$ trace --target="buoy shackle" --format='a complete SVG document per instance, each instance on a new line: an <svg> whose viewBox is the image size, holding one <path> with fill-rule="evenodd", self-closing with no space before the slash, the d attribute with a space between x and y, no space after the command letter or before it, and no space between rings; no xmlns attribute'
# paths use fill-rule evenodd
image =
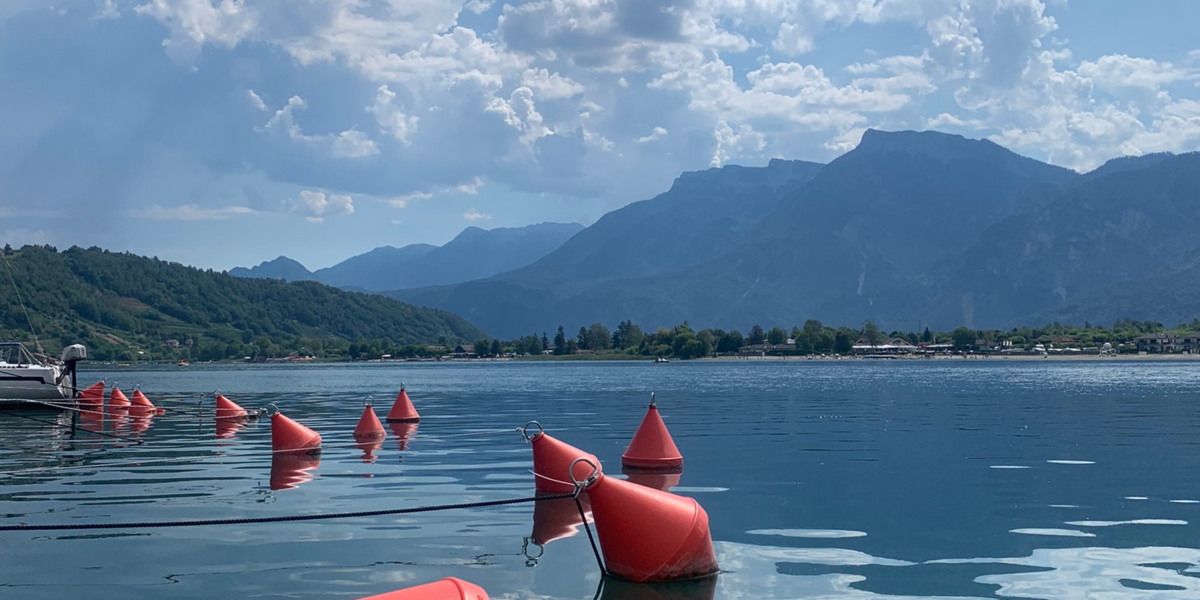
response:
<svg viewBox="0 0 1200 600"><path fill-rule="evenodd" d="M272 403L261 409L260 409L262 413L270 417L280 412L277 406L273 403Z"/></svg>
<svg viewBox="0 0 1200 600"><path fill-rule="evenodd" d="M520 432L526 442L531 442L536 438L544 433L544 428L536 421L531 421L518 430ZM537 432L531 435L529 433L530 426L537 426Z"/></svg>
<svg viewBox="0 0 1200 600"><path fill-rule="evenodd" d="M656 399L655 392L651 392L651 398L650 402L649 407L656 407Z"/></svg>
<svg viewBox="0 0 1200 600"><path fill-rule="evenodd" d="M586 457L580 457L573 460L568 467L568 474L572 484L575 486L574 496L577 497L586 489L596 482L600 476L600 470L599 466ZM592 472L581 481L576 478L574 468L580 461L592 467Z"/></svg>
<svg viewBox="0 0 1200 600"><path fill-rule="evenodd" d="M522 546L522 554L526 559L525 563L527 567L533 567L537 566L538 560L544 555L544 545L536 541L529 537L525 537ZM528 552L531 546L536 547L538 551L537 555L532 555Z"/></svg>
<svg viewBox="0 0 1200 600"><path fill-rule="evenodd" d="M368 395L364 402L364 407L372 407L374 401L373 396Z"/></svg>

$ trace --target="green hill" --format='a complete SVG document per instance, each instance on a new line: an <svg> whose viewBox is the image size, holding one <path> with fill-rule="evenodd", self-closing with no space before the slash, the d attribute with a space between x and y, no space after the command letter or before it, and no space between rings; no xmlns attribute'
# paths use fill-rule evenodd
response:
<svg viewBox="0 0 1200 600"><path fill-rule="evenodd" d="M31 341L30 330L8 277L11 273L43 345L50 352L72 343L85 343L94 359L127 360L142 358L210 360L248 356L284 356L294 351L326 358L346 356L353 346L369 346L384 352L406 345L449 344L486 337L483 332L457 315L440 310L420 308L380 296L343 291L317 283L242 278L131 254L73 247L60 253L51 247L27 246L10 253L0 281L0 339Z"/></svg>

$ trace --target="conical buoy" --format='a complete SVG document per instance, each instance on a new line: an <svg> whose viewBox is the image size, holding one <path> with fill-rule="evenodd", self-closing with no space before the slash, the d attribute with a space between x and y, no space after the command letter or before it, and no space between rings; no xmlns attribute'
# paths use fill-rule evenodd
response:
<svg viewBox="0 0 1200 600"><path fill-rule="evenodd" d="M79 392L78 399L80 403L96 405L103 404L105 388L105 381L100 381L86 388Z"/></svg>
<svg viewBox="0 0 1200 600"><path fill-rule="evenodd" d="M489 600L489 596L481 587L457 578L449 577L435 582L369 597L360 600Z"/></svg>
<svg viewBox="0 0 1200 600"><path fill-rule="evenodd" d="M554 541L575 535L583 521L580 517L579 510L574 500L569 498L534 502L533 525L529 540L543 547ZM580 499L588 522L592 521L591 508L586 496L581 494ZM537 492L538 496L547 495L543 492Z"/></svg>
<svg viewBox="0 0 1200 600"><path fill-rule="evenodd" d="M659 472L637 469L623 468L622 473L626 475L629 482L655 489L663 491L668 491L679 484L682 475L682 471L670 472Z"/></svg>
<svg viewBox="0 0 1200 600"><path fill-rule="evenodd" d="M277 454L282 453L314 453L319 451L321 444L321 436L313 430L283 415L279 412L275 412L271 417L272 451Z"/></svg>
<svg viewBox="0 0 1200 600"><path fill-rule="evenodd" d="M657 409L653 393L647 413L622 457L622 465L626 467L657 470L676 470L682 468L683 458L678 450Z"/></svg>
<svg viewBox="0 0 1200 600"><path fill-rule="evenodd" d="M151 410L155 409L154 404L139 390L141 389L135 389L130 400L133 406L146 407L150 408Z"/></svg>
<svg viewBox="0 0 1200 600"><path fill-rule="evenodd" d="M598 470L600 463L597 457L547 435L536 422L531 422L523 430L523 434L532 446L536 490L551 493L567 493L575 491L570 471L573 462L581 458L588 459ZM575 480L582 481L590 475L592 468L581 462L574 467ZM529 425L538 425L538 431L531 436L527 433Z"/></svg>
<svg viewBox="0 0 1200 600"><path fill-rule="evenodd" d="M233 420L244 419L248 417L248 412L237 404L229 400L219 392L215 393L216 401L216 420Z"/></svg>
<svg viewBox="0 0 1200 600"><path fill-rule="evenodd" d="M386 437L386 431L374 412L372 403L369 399L364 405L364 410L353 432L355 439L360 442L368 440L379 439Z"/></svg>
<svg viewBox="0 0 1200 600"><path fill-rule="evenodd" d="M389 423L388 428L398 440L398 449L401 451L407 450L409 441L415 434L419 426L417 423Z"/></svg>
<svg viewBox="0 0 1200 600"><path fill-rule="evenodd" d="M634 582L662 582L695 579L716 573L718 569L709 529L707 513L694 499L656 490L600 474L586 489L592 506L599 543L607 570L611 575Z"/></svg>
<svg viewBox="0 0 1200 600"><path fill-rule="evenodd" d="M271 469L269 479L270 490L294 489L303 483L313 480L312 472L320 466L320 457L306 454L277 454L272 457Z"/></svg>
<svg viewBox="0 0 1200 600"><path fill-rule="evenodd" d="M131 402L127 396L118 388L114 386L109 397L109 406L116 408L127 407L131 405Z"/></svg>
<svg viewBox="0 0 1200 600"><path fill-rule="evenodd" d="M391 409L385 419L390 423L396 422L401 423L414 423L420 420L419 415L402 385L402 387Z"/></svg>

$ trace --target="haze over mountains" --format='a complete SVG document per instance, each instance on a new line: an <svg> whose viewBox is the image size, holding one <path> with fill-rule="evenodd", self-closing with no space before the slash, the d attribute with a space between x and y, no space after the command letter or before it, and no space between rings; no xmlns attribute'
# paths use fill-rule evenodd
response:
<svg viewBox="0 0 1200 600"><path fill-rule="evenodd" d="M288 281L315 280L335 287L371 291L378 291L456 283L487 277L527 265L545 256L584 228L578 223L543 223L524 227L485 230L470 226L442 247L425 244L413 244L398 248L386 246L350 258L333 266L311 272L298 262L283 256L248 269L239 267L228 271L233 276L281 279Z"/></svg>
<svg viewBox="0 0 1200 600"><path fill-rule="evenodd" d="M626 318L650 328L687 321L696 327L748 328L752 324L791 326L813 317L831 324L857 326L870 317L886 328L1004 327L1053 319L1097 322L1127 317L1175 322L1200 316L1200 295L1180 290L1200 288L1200 153L1117 159L1085 175L1019 156L993 143L937 133L867 131L858 147L826 165L776 159L764 168L728 167L681 175L667 193L614 211L527 267L464 283L391 291L389 296L458 313L494 336L509 337L598 321L612 325Z"/></svg>

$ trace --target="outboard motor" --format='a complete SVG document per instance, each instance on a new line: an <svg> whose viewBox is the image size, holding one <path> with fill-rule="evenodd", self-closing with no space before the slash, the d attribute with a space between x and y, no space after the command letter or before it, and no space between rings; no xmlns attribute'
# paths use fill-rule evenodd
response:
<svg viewBox="0 0 1200 600"><path fill-rule="evenodd" d="M72 393L72 398L77 398L79 394L77 386L77 362L87 359L87 352L86 347L80 344L73 344L64 348L61 357L61 359L66 366L67 373L70 377Z"/></svg>

